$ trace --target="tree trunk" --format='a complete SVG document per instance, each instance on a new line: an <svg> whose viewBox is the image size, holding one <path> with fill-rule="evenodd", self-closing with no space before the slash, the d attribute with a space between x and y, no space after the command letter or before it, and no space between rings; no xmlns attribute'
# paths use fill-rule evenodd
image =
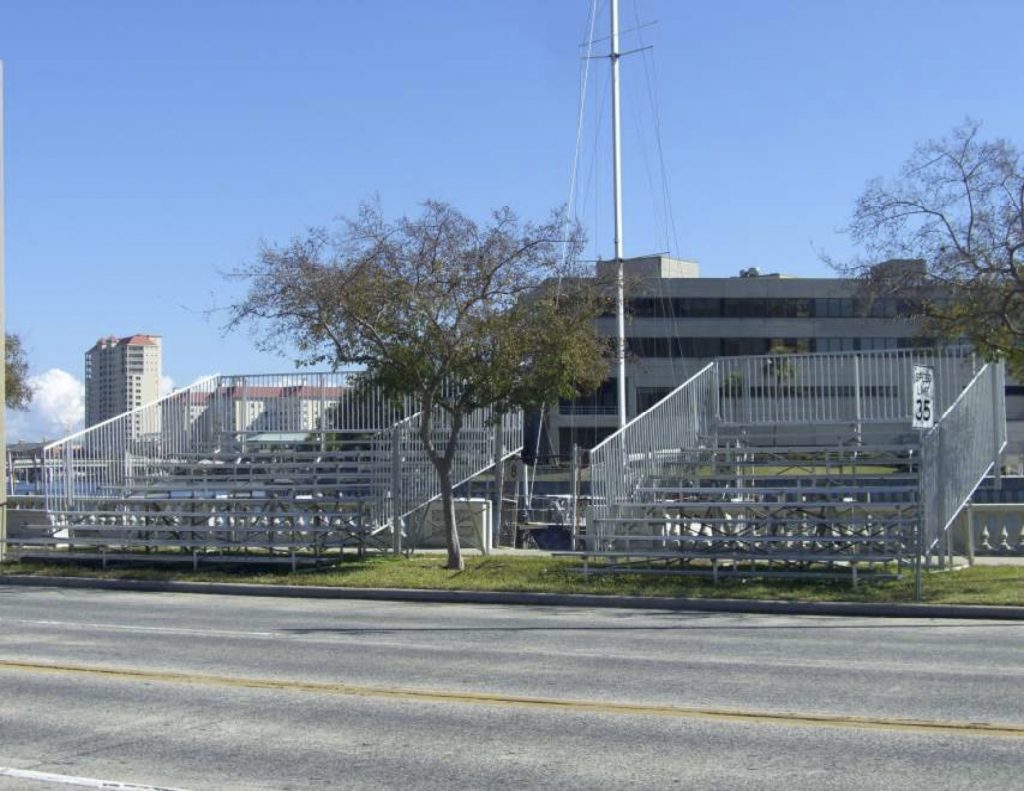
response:
<svg viewBox="0 0 1024 791"><path fill-rule="evenodd" d="M454 496L449 466L441 459L442 464L437 465L440 485L447 551L448 555L447 568L451 570L464 570L464 563L462 558L455 511Z"/></svg>
<svg viewBox="0 0 1024 791"><path fill-rule="evenodd" d="M448 558L446 568L453 570L460 570L464 568L456 523L454 503L454 494L451 476L451 470L462 422L461 415L454 415L444 453L438 453L431 436L433 424L432 402L424 401L421 406L420 436L428 455L437 472L439 481Z"/></svg>

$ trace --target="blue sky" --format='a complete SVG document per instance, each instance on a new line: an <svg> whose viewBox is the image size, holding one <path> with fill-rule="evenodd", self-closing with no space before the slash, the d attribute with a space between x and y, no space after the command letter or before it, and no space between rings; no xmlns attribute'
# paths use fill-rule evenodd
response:
<svg viewBox="0 0 1024 791"><path fill-rule="evenodd" d="M222 335L223 309L239 292L222 274L252 259L261 240L274 242L356 210L360 201L378 195L389 214L413 213L424 198L444 198L475 217L504 204L537 219L567 200L574 153L582 52L591 0L275 0L0 0L0 53L6 72L7 327L24 337L32 368L55 402L15 420L10 432L54 434L53 411L69 417L78 407L66 399L82 377L83 353L101 335L146 332L164 335L164 371L178 386L208 372L290 371L290 360L257 353L245 334ZM944 135L967 115L983 121L986 135L1019 139L1024 115L1016 41L1024 23L1024 3L1015 0L806 2L621 0L622 29L658 22L623 36L623 49L653 45L653 50L622 61L626 255L663 251L700 261L704 275L729 276L748 266L803 275L828 274L817 252L850 253L840 229L869 177L893 174L918 140ZM595 257L611 255L607 61L591 61L577 199ZM598 2L597 36L607 35L607 1Z"/></svg>

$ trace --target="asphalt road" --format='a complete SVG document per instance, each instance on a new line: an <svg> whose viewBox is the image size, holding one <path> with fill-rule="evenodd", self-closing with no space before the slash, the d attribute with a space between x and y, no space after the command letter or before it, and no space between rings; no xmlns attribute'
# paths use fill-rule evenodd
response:
<svg viewBox="0 0 1024 791"><path fill-rule="evenodd" d="M746 788L1024 788L1024 622L893 620L314 600L0 587L0 788L102 787L99 781L183 789Z"/></svg>

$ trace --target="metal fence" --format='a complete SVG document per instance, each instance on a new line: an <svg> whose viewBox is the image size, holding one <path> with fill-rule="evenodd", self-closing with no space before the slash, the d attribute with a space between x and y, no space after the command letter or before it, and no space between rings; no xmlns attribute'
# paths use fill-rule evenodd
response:
<svg viewBox="0 0 1024 791"><path fill-rule="evenodd" d="M591 453L593 535L599 539L615 532L617 512L642 501L645 483L684 463L696 468L711 463L718 447L740 429L733 440L750 442L758 426L784 427L768 444L794 444L793 437L814 437L806 451L825 450L840 435L800 433L800 428L826 424L875 425L889 445L922 446L918 471L923 520L917 529L919 548L924 553L935 543L991 467L1006 443L1003 366L981 362L970 348L954 348L803 355L775 355L715 360L647 411L595 447ZM934 368L934 400L938 423L921 437L912 428L914 364Z"/></svg>
<svg viewBox="0 0 1024 791"><path fill-rule="evenodd" d="M253 441L305 442L314 447L329 448L334 434L377 434L413 413L412 402L384 398L378 390L362 385L358 371L309 374L211 376L162 398L43 447L42 455L43 475L39 476L47 511L70 511L79 503L119 496L134 482L156 474L174 459L244 452Z"/></svg>
<svg viewBox="0 0 1024 791"><path fill-rule="evenodd" d="M983 363L969 346L851 353L790 354L721 358L714 362L721 397L720 418L723 423L752 425L763 424L878 423L906 422L910 420L912 371L913 365L926 365L934 368L936 388L934 398L937 415L950 406Z"/></svg>
<svg viewBox="0 0 1024 791"><path fill-rule="evenodd" d="M228 494L236 488L279 498L282 491L305 493L288 508L321 509L320 500L306 489L337 489L344 479L346 498L358 497L360 530L375 532L387 528L440 495L440 482L420 434L420 417L411 399L388 399L378 390L364 385L358 372L303 374L210 376L184 389L44 447L40 459L40 489L46 511L62 525L96 514L105 525L116 507L119 522L143 524L154 498L166 498L177 514L185 507L223 511L234 502ZM457 486L492 466L496 458L505 458L522 448L523 418L521 410L496 418L490 409L480 409L465 418L452 462L452 481ZM452 425L446 414L437 410L432 421L432 442L443 451ZM260 506L249 503L238 506L248 513ZM201 517L190 511L186 520L191 524Z"/></svg>
<svg viewBox="0 0 1024 791"><path fill-rule="evenodd" d="M1005 401L1005 370L1002 364L986 364L921 440L922 474L920 484L923 510L918 549L919 554L929 554L986 474L998 463L999 456L1006 444Z"/></svg>
<svg viewBox="0 0 1024 791"><path fill-rule="evenodd" d="M440 482L436 469L430 460L421 434L422 414L417 413L393 425L392 430L378 434L374 441L375 452L384 455L391 454L392 475L390 487L378 504L380 524L403 519L440 496ZM522 449L524 420L522 411L505 414L498 419L491 409L480 409L468 416L463 423L452 464L451 477L454 486L459 486L492 466L497 458L503 460ZM431 443L442 453L449 433L448 420L440 413L436 413L431 423Z"/></svg>
<svg viewBox="0 0 1024 791"><path fill-rule="evenodd" d="M204 414L219 380L219 376L211 376L181 390L45 446L42 451L42 475L38 477L47 511L70 510L77 502L103 497L123 490L126 482L144 466L143 460L184 454L193 451L200 440Z"/></svg>
<svg viewBox="0 0 1024 791"><path fill-rule="evenodd" d="M607 516L615 504L630 496L639 482L653 474L669 460L684 451L700 448L715 429L718 395L716 363L710 363L655 405L593 448L590 455L591 481L594 515ZM598 522L598 531L607 523Z"/></svg>

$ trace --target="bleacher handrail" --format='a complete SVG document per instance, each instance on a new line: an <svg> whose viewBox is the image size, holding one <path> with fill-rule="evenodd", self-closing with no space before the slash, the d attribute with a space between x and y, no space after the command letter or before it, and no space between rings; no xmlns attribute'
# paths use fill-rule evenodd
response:
<svg viewBox="0 0 1024 791"><path fill-rule="evenodd" d="M1007 443L1004 390L1005 386L1005 367L1003 363L987 363L973 378L933 426L924 433L921 439L922 473L920 483L923 510L918 551L930 554L938 540L951 525L985 477L998 463L999 457Z"/></svg>

